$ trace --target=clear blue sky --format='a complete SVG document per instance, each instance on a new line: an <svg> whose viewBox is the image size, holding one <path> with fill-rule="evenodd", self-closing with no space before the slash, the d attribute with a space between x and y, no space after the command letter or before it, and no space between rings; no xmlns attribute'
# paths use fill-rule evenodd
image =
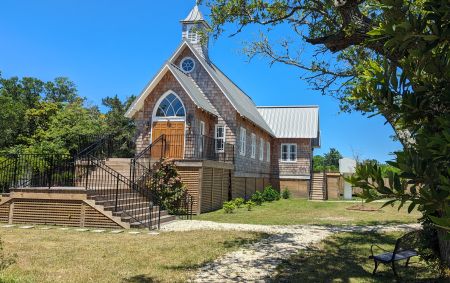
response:
<svg viewBox="0 0 450 283"><path fill-rule="evenodd" d="M80 94L94 104L100 104L102 97L114 95L124 98L132 94L138 95L142 89L174 51L181 39L181 27L179 21L185 17L193 6L195 0L172 0L160 1L140 0L126 1L104 0L1 0L0 13L0 69L4 77L17 76L33 76L47 81L59 76L66 76L76 83ZM392 130L381 117L369 119L357 113L347 114L339 114L338 101L314 91L298 77L304 73L292 67L281 65L269 66L266 60L260 59L248 63L245 56L240 53L243 40L254 38L251 31L234 38L224 36L210 43L210 57L219 67L253 98L257 105L319 105L322 140L322 147L314 153L327 152L330 147L335 147L345 156L351 157L356 153L362 158L374 158L382 161L391 160L390 153L400 148L399 144L391 140ZM202 11L209 14L203 6Z"/></svg>

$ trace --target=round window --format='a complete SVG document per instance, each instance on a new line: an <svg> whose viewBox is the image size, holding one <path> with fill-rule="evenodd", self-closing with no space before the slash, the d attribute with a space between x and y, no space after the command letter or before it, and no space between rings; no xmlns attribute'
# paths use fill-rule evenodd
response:
<svg viewBox="0 0 450 283"><path fill-rule="evenodd" d="M195 62L192 58L188 57L187 57L183 59L180 64L181 69L186 73L188 73L192 72L195 67Z"/></svg>

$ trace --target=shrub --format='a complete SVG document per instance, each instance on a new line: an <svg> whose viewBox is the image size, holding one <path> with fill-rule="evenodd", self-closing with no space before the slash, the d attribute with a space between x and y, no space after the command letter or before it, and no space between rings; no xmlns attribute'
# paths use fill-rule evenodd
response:
<svg viewBox="0 0 450 283"><path fill-rule="evenodd" d="M227 201L229 202L224 202L223 204L223 208L225 212L225 213L230 214L228 213L233 213L236 208L236 206L234 202L232 201Z"/></svg>
<svg viewBox="0 0 450 283"><path fill-rule="evenodd" d="M291 198L291 193L288 188L284 188L283 192L282 193L282 197L283 199L287 199Z"/></svg>
<svg viewBox="0 0 450 283"><path fill-rule="evenodd" d="M235 200L234 198L234 203L238 209L239 208L244 204L244 199L242 198L237 198Z"/></svg>
<svg viewBox="0 0 450 283"><path fill-rule="evenodd" d="M264 201L273 202L271 201L279 200L280 198L280 194L269 185L264 190L262 194Z"/></svg>
<svg viewBox="0 0 450 283"><path fill-rule="evenodd" d="M255 203L260 206L264 201L264 200L263 196L261 192L258 191L254 193L251 198L251 201Z"/></svg>
<svg viewBox="0 0 450 283"><path fill-rule="evenodd" d="M247 201L246 206L248 211L251 211L255 205L255 202L254 202L250 200L251 201Z"/></svg>

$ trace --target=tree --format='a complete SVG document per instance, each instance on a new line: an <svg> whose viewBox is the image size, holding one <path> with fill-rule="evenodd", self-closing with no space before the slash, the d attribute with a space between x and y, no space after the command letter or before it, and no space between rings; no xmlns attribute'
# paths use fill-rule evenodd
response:
<svg viewBox="0 0 450 283"><path fill-rule="evenodd" d="M342 157L342 156L338 150L334 148L330 148L329 152L324 154L323 156L317 155L313 157L313 161L314 171L339 171L339 161Z"/></svg>
<svg viewBox="0 0 450 283"><path fill-rule="evenodd" d="M117 150L114 155L126 157L134 153L134 148L135 148L133 143L136 131L135 125L133 120L126 117L125 116L126 111L131 105L135 98L134 96L129 97L123 103L116 94L114 97L107 97L102 100L102 104L108 108L108 111L105 115L106 122L107 126L109 132L116 134L114 139L117 145Z"/></svg>
<svg viewBox="0 0 450 283"><path fill-rule="evenodd" d="M370 163L360 165L352 182L365 189L365 197L370 200L387 197L392 197L402 205L411 200L410 210L417 206L424 216L422 220L425 224L432 221L439 232L441 259L450 265L450 243L445 237L450 229L449 197L450 193L450 152L449 148L450 94L450 54L449 50L450 4L447 0L427 0L417 1L395 0L336 0L332 1L318 0L274 0L270 1L234 0L211 0L206 2L211 9L212 29L216 37L224 32L225 23L237 23L237 34L250 24L257 24L267 28L259 40L248 43L244 50L250 58L260 55L266 56L271 63L280 62L309 71L307 79L315 89L339 98L344 111L360 111L369 115L382 115L395 131L396 137L403 145L403 150L397 153L390 165L400 170L400 173L391 172L389 186L384 185L378 165ZM278 45L270 42L268 36L277 26L290 27L295 40L282 39ZM314 48L311 61L299 51L302 44L312 44Z"/></svg>

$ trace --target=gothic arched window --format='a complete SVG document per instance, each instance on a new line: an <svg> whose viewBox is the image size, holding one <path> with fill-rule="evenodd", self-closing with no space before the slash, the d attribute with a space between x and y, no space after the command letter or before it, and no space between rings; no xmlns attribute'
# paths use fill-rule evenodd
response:
<svg viewBox="0 0 450 283"><path fill-rule="evenodd" d="M184 117L185 115L185 110L180 100L175 94L171 93L165 97L160 103L157 110L156 115L156 117Z"/></svg>

